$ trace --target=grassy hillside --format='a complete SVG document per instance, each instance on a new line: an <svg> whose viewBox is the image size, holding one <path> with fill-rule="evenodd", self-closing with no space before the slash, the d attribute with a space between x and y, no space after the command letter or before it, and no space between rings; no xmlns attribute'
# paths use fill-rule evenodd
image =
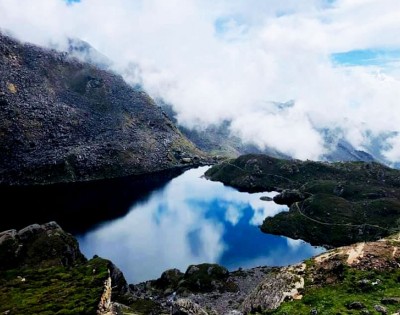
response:
<svg viewBox="0 0 400 315"><path fill-rule="evenodd" d="M276 159L265 155L246 155L233 160L227 161L213 167L205 175L212 180L219 181L243 191L253 192L268 191L278 191L282 193L274 198L275 202L288 205L290 210L271 217L266 218L261 228L263 232L291 237L297 239L302 239L314 245L337 246L350 244L360 241L375 240L398 231L400 227L400 171L374 162L349 162L327 163L320 162Z"/></svg>

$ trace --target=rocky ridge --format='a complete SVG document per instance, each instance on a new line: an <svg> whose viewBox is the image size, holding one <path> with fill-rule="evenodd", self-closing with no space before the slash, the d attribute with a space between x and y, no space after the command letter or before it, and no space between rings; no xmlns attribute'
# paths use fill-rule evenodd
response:
<svg viewBox="0 0 400 315"><path fill-rule="evenodd" d="M192 143L185 138L163 112L145 92L133 89L119 76L73 58L67 53L62 53L19 42L0 33L0 119L2 123L0 127L0 184L38 184L90 180L153 172L187 164L201 164L205 157Z"/></svg>

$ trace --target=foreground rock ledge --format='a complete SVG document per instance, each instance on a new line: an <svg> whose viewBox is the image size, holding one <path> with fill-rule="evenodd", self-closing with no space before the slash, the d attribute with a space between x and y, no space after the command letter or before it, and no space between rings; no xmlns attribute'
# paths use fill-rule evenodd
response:
<svg viewBox="0 0 400 315"><path fill-rule="evenodd" d="M396 301L400 296L400 248L400 234L374 242L360 243L335 249L295 265L279 268L261 267L245 270L240 270L227 273L223 279L215 278L212 282L214 287L205 292L199 292L188 285L189 274L197 276L196 285L206 284L208 280L203 271L215 268L215 265L208 265L190 266L185 274L175 269L165 271L158 280L150 281L137 285L130 285L134 295L140 300L150 300L158 305L176 305L184 304L186 311L181 314L247 314L259 312L267 314L311 314L314 310L314 314L346 314L360 298L363 302L363 311L373 313L375 305L381 305L387 310L388 314L394 314L400 306ZM389 305L388 300L395 304Z"/></svg>
<svg viewBox="0 0 400 315"><path fill-rule="evenodd" d="M400 233L375 242L360 243L332 250L296 265L281 268L261 267L230 272L223 267L215 264L190 265L185 273L175 269L165 271L159 279L135 285L127 285L122 273L111 262L98 257L88 260L80 253L77 241L53 222L42 225L35 224L18 231L12 230L0 232L0 312L7 314L186 314L218 315L227 314L235 315L259 312L267 314L344 314L356 310L363 314L373 314L377 311L383 314L395 314L400 307Z"/></svg>

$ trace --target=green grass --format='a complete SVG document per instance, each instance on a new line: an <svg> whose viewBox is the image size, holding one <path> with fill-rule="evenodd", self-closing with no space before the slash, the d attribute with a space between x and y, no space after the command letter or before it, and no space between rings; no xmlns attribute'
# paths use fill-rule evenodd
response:
<svg viewBox="0 0 400 315"><path fill-rule="evenodd" d="M13 269L0 272L0 313L8 311L13 314L95 314L103 289L104 280L109 276L107 271L108 261L100 258L95 258L81 265L69 268L63 267L53 267L32 269L28 268ZM21 281L22 277L26 281Z"/></svg>
<svg viewBox="0 0 400 315"><path fill-rule="evenodd" d="M349 306L351 302L361 302L371 314L377 314L373 307L376 305L384 305L387 309L389 314L395 313L400 308L400 304L386 305L382 304L382 299L390 297L400 297L400 270L386 271L363 271L349 268L345 268L343 281L331 285L315 286L309 285L304 291L303 299L284 302L278 309L266 312L263 314L276 315L293 314L304 315L309 315L311 310L315 309L320 314L362 314L360 310L350 309Z"/></svg>

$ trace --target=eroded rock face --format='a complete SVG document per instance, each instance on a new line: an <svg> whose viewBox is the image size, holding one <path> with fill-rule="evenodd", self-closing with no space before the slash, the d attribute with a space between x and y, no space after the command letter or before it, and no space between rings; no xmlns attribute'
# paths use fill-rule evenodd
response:
<svg viewBox="0 0 400 315"><path fill-rule="evenodd" d="M119 76L74 59L67 54L41 48L27 44L22 44L0 33L0 183L13 184L30 184L81 181L147 173L161 170L185 164L201 164L204 156L195 146L182 135L168 118L147 94L131 87ZM181 161L181 155L187 159Z"/></svg>
<svg viewBox="0 0 400 315"><path fill-rule="evenodd" d="M84 256L80 252L78 243L73 236L68 233L64 232L58 224L54 222L41 225L35 224L26 227L18 231L14 230L10 230L0 233L0 269L16 268L24 265L33 266L52 266L56 265L71 266L77 262L81 262L85 260Z"/></svg>
<svg viewBox="0 0 400 315"><path fill-rule="evenodd" d="M300 264L289 267L277 269L276 272L268 273L265 278L253 291L245 300L241 306L241 311L246 314L252 312L258 312L275 309L286 299L295 299L302 298L298 290L304 288L304 279L298 275L303 273L306 267L304 264Z"/></svg>

